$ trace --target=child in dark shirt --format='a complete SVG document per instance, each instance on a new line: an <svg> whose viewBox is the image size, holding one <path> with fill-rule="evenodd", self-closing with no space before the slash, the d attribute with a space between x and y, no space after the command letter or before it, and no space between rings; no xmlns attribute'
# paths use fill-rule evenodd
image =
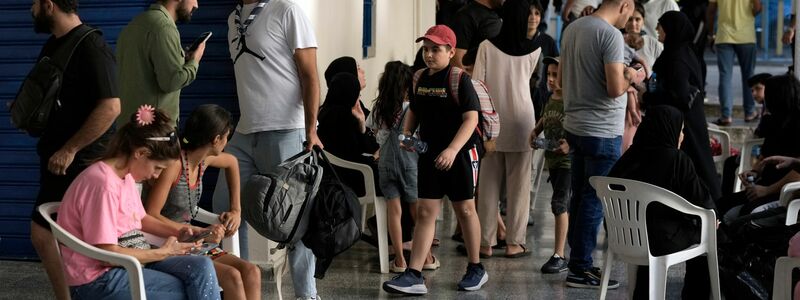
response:
<svg viewBox="0 0 800 300"><path fill-rule="evenodd" d="M456 38L452 30L445 25L436 25L416 41L423 41L423 57L428 68L419 72L409 110L406 114L403 134L411 136L419 124L419 136L428 146L428 150L419 156L418 169L418 211L410 262L406 271L383 284L383 289L390 293L417 295L427 294L427 290L421 271L434 236L436 218L439 213L442 198L446 196L450 199L462 228L469 259L466 273L458 284L459 290L478 291L488 280L488 275L479 259L479 248L480 226L475 207L474 195L478 172L480 140L476 131L480 107L479 100L468 75L463 72L458 85L459 99L454 99L449 88L450 72L458 72L448 64L455 53Z"/></svg>

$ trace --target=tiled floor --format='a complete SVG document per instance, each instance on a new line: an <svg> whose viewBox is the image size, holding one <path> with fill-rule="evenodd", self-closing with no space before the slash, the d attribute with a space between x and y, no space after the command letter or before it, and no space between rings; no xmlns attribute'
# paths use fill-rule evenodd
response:
<svg viewBox="0 0 800 300"><path fill-rule="evenodd" d="M549 207L551 191L549 183L543 181L533 215L536 225L528 228L528 245L534 254L525 258L509 259L497 256L483 261L491 278L481 291L474 292L456 292L456 284L463 274L466 266L465 257L459 255L455 249L457 244L449 239L452 228L450 221L452 214L448 212L439 223L437 236L442 238L441 246L433 251L442 262L442 268L436 271L428 271L424 273L430 291L426 298L433 299L545 299L549 300L574 299L597 299L598 291L567 288L564 284L565 273L554 275L544 275L538 270L552 253L554 220ZM318 290L323 299L379 299L394 298L381 290L380 286L382 282L391 278L393 274L379 274L377 249L365 243L359 243L335 260L325 279L317 281ZM53 297L46 276L38 263L30 262L0 261L0 281L3 287L0 291L0 299L49 299ZM682 283L683 265L672 267L669 275L667 299L678 299ZM618 263L614 267L613 278L621 281L621 287L609 293L608 299L624 299L628 289L625 265ZM291 277L287 274L284 278L283 294L286 299L292 299L293 291ZM267 299L277 299L274 283L265 281L263 285ZM602 266L602 251L595 251L596 266ZM601 237L599 248L605 247Z"/></svg>

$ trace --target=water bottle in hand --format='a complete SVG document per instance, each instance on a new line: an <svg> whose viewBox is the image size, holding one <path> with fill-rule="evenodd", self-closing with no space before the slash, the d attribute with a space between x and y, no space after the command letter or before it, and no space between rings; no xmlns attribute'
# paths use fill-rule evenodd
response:
<svg viewBox="0 0 800 300"><path fill-rule="evenodd" d="M546 150L550 151L554 151L558 149L560 145L557 140L552 140L544 138L535 138L532 143L531 145L533 148Z"/></svg>
<svg viewBox="0 0 800 300"><path fill-rule="evenodd" d="M398 135L398 140L409 149L412 149L419 153L425 153L428 149L428 144L413 136L409 136L402 134Z"/></svg>
<svg viewBox="0 0 800 300"><path fill-rule="evenodd" d="M647 85L647 92L652 92L656 91L657 87L657 77L655 72L653 72L648 80Z"/></svg>

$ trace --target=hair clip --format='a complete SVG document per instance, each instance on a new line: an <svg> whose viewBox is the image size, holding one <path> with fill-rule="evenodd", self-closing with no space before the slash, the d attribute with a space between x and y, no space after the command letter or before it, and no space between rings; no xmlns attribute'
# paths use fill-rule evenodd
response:
<svg viewBox="0 0 800 300"><path fill-rule="evenodd" d="M149 105L142 105L137 109L136 118L137 122L139 126L145 126L153 123L155 119L155 108Z"/></svg>
<svg viewBox="0 0 800 300"><path fill-rule="evenodd" d="M171 132L168 136L158 137L152 137L146 138L146 140L155 141L171 142L175 142L177 139L175 132Z"/></svg>

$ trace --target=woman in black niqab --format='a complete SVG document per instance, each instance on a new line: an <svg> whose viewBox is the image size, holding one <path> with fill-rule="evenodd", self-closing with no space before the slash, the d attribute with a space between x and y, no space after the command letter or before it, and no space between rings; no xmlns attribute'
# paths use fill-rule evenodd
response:
<svg viewBox="0 0 800 300"><path fill-rule="evenodd" d="M674 192L693 204L705 208L714 209L714 204L705 185L701 181L690 158L679 149L683 124L683 113L671 106L660 105L649 108L634 137L632 146L627 150L612 168L608 176L635 180L649 183ZM660 203L651 203L646 209L648 240L652 255L659 256L683 250L699 242L700 234L699 219L679 212ZM688 261L682 294L683 299L707 299L710 285L706 257L699 257ZM634 299L647 299L648 285L648 267L638 267Z"/></svg>
<svg viewBox="0 0 800 300"><path fill-rule="evenodd" d="M721 198L721 187L709 145L709 139L703 101L704 89L700 64L691 46L695 31L687 16L681 12L673 11L664 14L659 20L659 25L665 34L664 43L664 50L653 66L653 70L657 77L658 82L656 90L646 92L643 98L646 115L650 106L662 104L673 106L682 112L685 124L684 132L685 136L683 144L681 148L691 159L698 175L705 184L714 200Z"/></svg>

